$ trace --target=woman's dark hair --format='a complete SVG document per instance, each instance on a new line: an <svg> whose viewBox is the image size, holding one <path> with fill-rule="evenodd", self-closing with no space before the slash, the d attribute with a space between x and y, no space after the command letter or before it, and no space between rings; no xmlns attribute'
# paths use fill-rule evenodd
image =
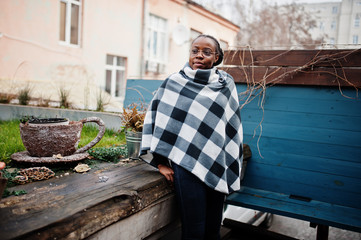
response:
<svg viewBox="0 0 361 240"><path fill-rule="evenodd" d="M220 64L223 60L223 56L224 56L222 48L221 48L219 43L217 39L210 35L202 34L198 36L193 40L192 44L196 39L203 37L205 38L209 38L211 39L215 42L216 48L216 53L217 53L219 57L217 61L212 65L215 66L216 66Z"/></svg>

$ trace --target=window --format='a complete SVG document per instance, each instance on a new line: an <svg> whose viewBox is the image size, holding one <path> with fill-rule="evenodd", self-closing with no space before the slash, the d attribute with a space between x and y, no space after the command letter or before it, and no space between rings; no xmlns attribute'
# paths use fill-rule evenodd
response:
<svg viewBox="0 0 361 240"><path fill-rule="evenodd" d="M105 87L105 91L109 93L111 96L116 97L123 97L124 88L126 81L125 71L126 69L126 58L120 57L119 56L107 55L106 58L106 72Z"/></svg>
<svg viewBox="0 0 361 240"><path fill-rule="evenodd" d="M330 44L333 44L331 45L335 44L335 38L330 38Z"/></svg>
<svg viewBox="0 0 361 240"><path fill-rule="evenodd" d="M202 32L192 29L191 28L190 37L190 46L191 44L195 38L202 34Z"/></svg>
<svg viewBox="0 0 361 240"><path fill-rule="evenodd" d="M320 26L319 27L321 31L324 31L325 29L324 23L322 22L320 22Z"/></svg>
<svg viewBox="0 0 361 240"><path fill-rule="evenodd" d="M195 30L191 28L190 31L189 47L190 50L191 46L191 45L194 40L200 35L202 34L202 32Z"/></svg>
<svg viewBox="0 0 361 240"><path fill-rule="evenodd" d="M337 14L338 12L338 7L337 6L333 6L332 9L332 14Z"/></svg>
<svg viewBox="0 0 361 240"><path fill-rule="evenodd" d="M81 13L80 15L81 5L81 0L60 0L60 30L59 34L60 40L61 41L67 44L79 45L80 31L80 19Z"/></svg>
<svg viewBox="0 0 361 240"><path fill-rule="evenodd" d="M358 44L358 35L353 35L353 44Z"/></svg>
<svg viewBox="0 0 361 240"><path fill-rule="evenodd" d="M359 27L360 25L360 15L358 14L356 14L354 22L354 27Z"/></svg>
<svg viewBox="0 0 361 240"><path fill-rule="evenodd" d="M154 15L150 14L149 17L149 22L147 36L148 36L147 43L147 51L146 55L147 61L146 66L146 70L151 72L155 72L159 73L164 71L164 63L166 62L167 44L167 21L164 19Z"/></svg>
<svg viewBox="0 0 361 240"><path fill-rule="evenodd" d="M334 19L331 23L331 28L332 30L336 30L336 22Z"/></svg>
<svg viewBox="0 0 361 240"><path fill-rule="evenodd" d="M220 40L219 43L220 43L220 47L221 47L223 51L228 50L229 46L228 42L226 41Z"/></svg>

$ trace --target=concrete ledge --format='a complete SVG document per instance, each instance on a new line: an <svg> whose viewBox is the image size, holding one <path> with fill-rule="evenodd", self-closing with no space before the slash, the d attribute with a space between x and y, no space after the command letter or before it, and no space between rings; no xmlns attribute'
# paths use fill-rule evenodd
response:
<svg viewBox="0 0 361 240"><path fill-rule="evenodd" d="M39 107L7 104L0 104L0 120L8 120L19 119L24 116L45 117L64 117L69 119L72 121L78 121L85 118L90 117L99 117L105 122L106 128L116 130L116 131L121 129L121 120L119 114L111 113L100 112L79 110L75 110L56 108Z"/></svg>

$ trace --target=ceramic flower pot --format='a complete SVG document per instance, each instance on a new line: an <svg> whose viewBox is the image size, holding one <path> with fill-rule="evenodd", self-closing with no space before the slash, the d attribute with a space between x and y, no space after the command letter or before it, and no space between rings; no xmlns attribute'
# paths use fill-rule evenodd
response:
<svg viewBox="0 0 361 240"><path fill-rule="evenodd" d="M20 132L21 138L26 149L29 152L30 156L37 157L51 157L59 154L62 156L66 156L78 153L83 153L100 141L104 134L105 130L104 122L100 118L94 117L90 117L79 121L62 122L64 124L37 124L26 122L25 124L20 122ZM93 122L99 125L99 132L95 139L82 148L77 149L81 134L83 124L89 122Z"/></svg>

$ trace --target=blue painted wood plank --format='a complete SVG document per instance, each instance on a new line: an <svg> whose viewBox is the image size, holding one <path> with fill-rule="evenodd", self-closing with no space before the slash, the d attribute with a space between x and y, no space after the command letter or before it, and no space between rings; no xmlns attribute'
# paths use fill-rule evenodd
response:
<svg viewBox="0 0 361 240"><path fill-rule="evenodd" d="M128 79L127 81L125 98L124 102L124 106L127 106L135 102L138 103L142 102L145 103L149 103L153 97L153 96L155 92L159 87L162 83L164 81L156 80L150 80L132 79Z"/></svg>
<svg viewBox="0 0 361 240"><path fill-rule="evenodd" d="M355 131L361 131L361 117L353 116L349 116L335 115L315 113L291 112L269 110L264 112L260 109L254 109L245 107L241 112L241 115L243 123L249 122L260 123L262 119L264 123L271 123L290 126L308 127L333 129Z"/></svg>
<svg viewBox="0 0 361 240"><path fill-rule="evenodd" d="M274 109L276 105L276 110L288 111L292 112L293 111L300 112L298 111L304 112L325 114L329 114L347 116L361 116L361 110L359 101L335 101L331 102L330 100L318 100L316 101L312 99L298 98L293 98L291 102L290 99L275 98L277 97L271 98L271 96L265 104L265 109Z"/></svg>
<svg viewBox="0 0 361 240"><path fill-rule="evenodd" d="M242 191L236 192L227 197L227 203L235 205L264 211L296 218L315 223L332 226L349 230L361 232L361 208L352 208L313 200L309 202L301 201L289 198L289 196L275 192L264 191L259 189L254 189L245 187Z"/></svg>
<svg viewBox="0 0 361 240"><path fill-rule="evenodd" d="M262 180L268 183L264 185L257 184L259 183L249 182L245 183L244 187L256 188L261 189L267 191L271 191L289 195L295 195L300 196L311 199L326 202L332 204L336 204L344 206L352 207L356 207L360 205L354 198L356 196L359 201L360 195L358 194L347 192L344 193L339 191L325 191L325 188L313 185L309 186L304 184L290 182L290 184L286 185L283 180L278 180L267 178L265 178Z"/></svg>
<svg viewBox="0 0 361 240"><path fill-rule="evenodd" d="M361 180L343 176L327 174L327 173L314 172L291 168L281 167L276 167L271 165L254 163L251 160L248 164L242 185L246 186L273 191L282 191L282 193L287 193L306 196L316 199L340 204L341 203L350 206L356 206L360 205L361 199ZM347 198L348 202L342 202ZM333 197L330 200L329 197Z"/></svg>
<svg viewBox="0 0 361 240"><path fill-rule="evenodd" d="M357 91L354 89L345 89L344 93L355 98L351 99L347 98L339 93L337 88L333 90L313 87L292 87L279 86L267 88L266 93L265 109L267 110L294 111L299 112L301 111L307 113L337 114L355 116L361 116L361 99L357 99ZM250 103L245 106L245 108L259 109L259 96Z"/></svg>
<svg viewBox="0 0 361 240"><path fill-rule="evenodd" d="M291 126L275 124L267 123L262 123L262 137L268 137L309 142L316 143L324 143L342 145L358 147L361 147L361 132L345 130L329 129L306 127ZM244 132L249 133L258 127L258 123L248 122L245 121L243 124Z"/></svg>
<svg viewBox="0 0 361 240"><path fill-rule="evenodd" d="M313 172L316 172L335 175L340 176L356 178L361 180L361 162L357 162L345 161L334 159L319 157L297 155L291 152L283 152L281 153L272 151L268 149L261 152L263 157L264 158L253 156L250 161L254 164L266 164L276 167L280 167L291 168Z"/></svg>
<svg viewBox="0 0 361 240"><path fill-rule="evenodd" d="M278 153L291 152L294 154L299 155L315 157L321 157L325 158L341 160L353 162L361 162L361 148L359 147L343 146L343 145L323 143L316 143L300 141L292 141L285 139L279 139L270 137L266 137L262 135L259 141L259 152L257 145L258 138L251 135L244 134L244 143L248 144L251 147L252 153L255 157L260 157L262 154L262 150L273 149L271 150Z"/></svg>
<svg viewBox="0 0 361 240"><path fill-rule="evenodd" d="M335 175L313 171L307 171L299 169L283 167L283 166L276 167L271 165L255 163L250 160L248 164L244 178L244 183L246 186L250 186L258 188L262 187L267 188L272 186L276 187L272 190L277 190L278 186L273 185L280 183L289 186L284 188L291 191L308 192L310 188L319 188L318 191L326 189L329 193L331 192L341 194L339 193L353 195L353 199L349 199L355 204L359 205L361 201L361 180L345 176ZM311 193L315 196L321 193L317 192ZM267 178L267 182L263 181ZM339 196L335 196L337 199ZM330 199L332 202L334 199ZM257 184L257 187L254 185Z"/></svg>
<svg viewBox="0 0 361 240"><path fill-rule="evenodd" d="M283 111L292 112L314 113L347 116L361 116L361 100L355 100L351 101L347 100L343 101L338 101L322 100L317 100L305 98L296 98L298 97L290 98L284 98L274 97L268 96L265 102L264 106L264 110ZM260 109L257 101L253 101L247 105L247 108Z"/></svg>
<svg viewBox="0 0 361 240"><path fill-rule="evenodd" d="M351 101L358 98L358 91L353 88L342 88L342 94L339 89L340 88L334 87L329 87L323 86L319 87L315 86L271 86L266 89L266 96L275 96L285 98L293 98L296 96L304 96L301 98L318 99L322 99L343 100L347 100L350 98ZM244 84L236 84L237 90L241 97L245 94L242 94L247 90L247 86ZM254 93L255 96L260 93L260 91Z"/></svg>

